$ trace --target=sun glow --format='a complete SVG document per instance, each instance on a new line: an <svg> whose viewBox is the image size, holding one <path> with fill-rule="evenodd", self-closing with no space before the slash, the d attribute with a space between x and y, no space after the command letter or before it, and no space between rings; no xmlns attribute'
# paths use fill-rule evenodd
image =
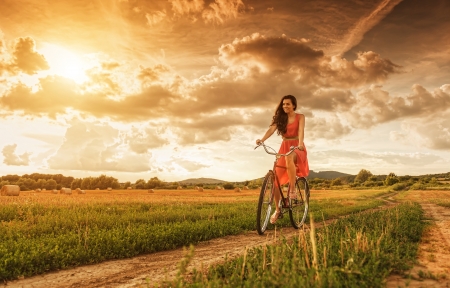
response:
<svg viewBox="0 0 450 288"><path fill-rule="evenodd" d="M82 83L88 80L88 78L85 72L88 68L88 64L83 58L68 50L59 46L51 44L47 44L41 49L38 51L43 54L49 64L50 68L47 72L51 75L57 75L65 77L73 80L78 83Z"/></svg>

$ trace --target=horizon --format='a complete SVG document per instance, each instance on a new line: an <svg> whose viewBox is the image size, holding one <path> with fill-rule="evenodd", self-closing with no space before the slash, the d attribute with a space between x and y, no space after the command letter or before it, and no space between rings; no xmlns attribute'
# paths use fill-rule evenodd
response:
<svg viewBox="0 0 450 288"><path fill-rule="evenodd" d="M226 181L243 181L263 177L272 166L274 158L260 149L254 150L256 140L265 134L281 96L291 94L298 98L298 112L306 116L305 141L311 171L338 171L355 176L363 168L376 175L420 175L444 173L450 166L450 39L450 2L437 0L430 4L422 1L381 0L373 2L350 0L337 2L329 0L278 1L234 0L159 0L155 1L101 0L60 1L51 5L37 0L0 1L0 132L0 174L69 174L76 178L94 177L104 174L125 182L156 177L169 183L191 178L214 178L218 175ZM278 149L282 140L275 133L265 144Z"/></svg>

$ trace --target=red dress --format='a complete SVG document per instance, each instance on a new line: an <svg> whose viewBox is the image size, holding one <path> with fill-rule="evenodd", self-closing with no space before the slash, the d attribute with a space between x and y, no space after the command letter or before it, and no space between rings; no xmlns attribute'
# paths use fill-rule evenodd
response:
<svg viewBox="0 0 450 288"><path fill-rule="evenodd" d="M287 139L283 141L278 152L284 154L290 151L290 147L293 146L297 147L299 144L298 135L299 123L299 119L300 115L296 113L296 117L293 123L288 123L286 133L282 136L285 138L293 138L297 137L297 139ZM308 176L309 172L309 167L307 157L307 152L304 143L303 144L304 148L303 152L297 149L293 152L297 154L296 171L296 175L300 177L304 177ZM289 181L288 173L286 168L276 167L276 172L281 185L288 183ZM285 157L280 157L278 160L277 165L281 166L286 167Z"/></svg>

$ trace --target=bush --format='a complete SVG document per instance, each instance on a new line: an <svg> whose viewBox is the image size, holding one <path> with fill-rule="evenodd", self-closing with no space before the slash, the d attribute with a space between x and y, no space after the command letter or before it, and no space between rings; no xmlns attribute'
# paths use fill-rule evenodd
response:
<svg viewBox="0 0 450 288"><path fill-rule="evenodd" d="M393 185L392 184L392 188L395 192L396 191L404 190L406 188L406 184L404 183L397 183Z"/></svg>
<svg viewBox="0 0 450 288"><path fill-rule="evenodd" d="M425 190L426 188L426 186L422 183L418 182L414 184L410 187L410 190Z"/></svg>
<svg viewBox="0 0 450 288"><path fill-rule="evenodd" d="M235 188L234 184L230 183L225 183L223 186L223 188L227 190L231 190Z"/></svg>

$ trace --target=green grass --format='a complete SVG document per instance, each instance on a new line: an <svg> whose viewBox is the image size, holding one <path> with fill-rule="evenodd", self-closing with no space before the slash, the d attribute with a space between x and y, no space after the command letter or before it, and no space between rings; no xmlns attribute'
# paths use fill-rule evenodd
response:
<svg viewBox="0 0 450 288"><path fill-rule="evenodd" d="M164 283L162 287L322 287L383 287L385 278L392 272L401 273L411 267L416 258L418 245L425 224L422 220L423 212L417 203L406 203L391 209L351 215L323 228L304 233L300 231L299 235L289 242L285 239L278 244L265 246L252 249L242 256L211 268L207 272L195 271L188 277L182 277L186 263L183 264L177 279L173 282Z"/></svg>
<svg viewBox="0 0 450 288"><path fill-rule="evenodd" d="M232 235L255 229L256 215L248 211L256 211L256 202L224 204L211 203L193 204L182 203L167 205L131 202L103 203L68 205L47 205L35 203L19 204L8 204L0 206L0 280L14 279L20 276L29 276L80 265L98 263L105 260L132 257L140 254L172 249L227 235ZM360 199L350 206L339 203L339 200L331 201L312 201L310 211L327 219L379 206L381 201L373 199ZM277 226L291 226L286 216Z"/></svg>

